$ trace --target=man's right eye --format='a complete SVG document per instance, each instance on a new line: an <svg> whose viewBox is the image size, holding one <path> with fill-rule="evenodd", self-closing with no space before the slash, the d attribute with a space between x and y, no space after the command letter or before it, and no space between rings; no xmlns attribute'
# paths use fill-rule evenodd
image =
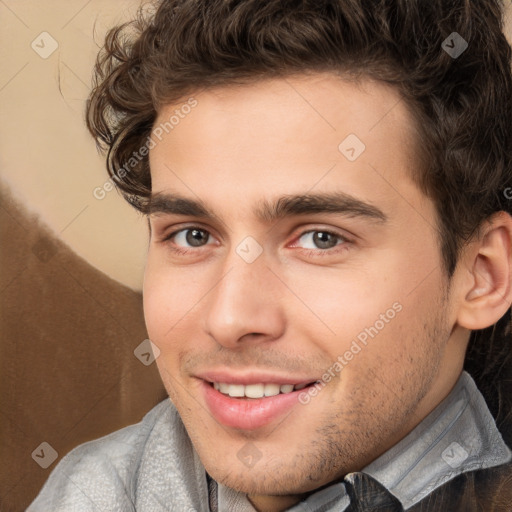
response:
<svg viewBox="0 0 512 512"><path fill-rule="evenodd" d="M185 248L192 248L201 247L208 244L213 238L209 232L203 229L197 228L187 228L175 232L169 235L165 240L171 241L177 246Z"/></svg>

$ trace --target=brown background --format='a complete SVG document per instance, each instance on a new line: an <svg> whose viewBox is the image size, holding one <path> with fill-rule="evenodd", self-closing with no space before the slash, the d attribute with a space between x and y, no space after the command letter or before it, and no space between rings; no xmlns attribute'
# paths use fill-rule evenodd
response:
<svg viewBox="0 0 512 512"><path fill-rule="evenodd" d="M142 314L140 293L147 239L145 222L113 190L99 201L92 192L107 181L104 163L84 125L84 105L89 91L94 60L107 28L131 18L140 0L1 0L0 5L0 240L0 511L22 511L31 502L55 465L74 446L140 420L165 394L154 364L146 367L134 356L133 350L147 337ZM31 456L43 441L58 452L58 459L43 470ZM58 46L46 59L34 50L33 44L46 49L41 33L47 32Z"/></svg>
<svg viewBox="0 0 512 512"><path fill-rule="evenodd" d="M1 403L0 408L0 511L24 511L61 457L78 444L98 437L140 420L144 414L166 396L154 363L147 367L135 357L133 351L147 337L143 320L141 294L114 281L79 257L49 231L33 214L29 214L3 190L0 199L1 272L0 277L0 330L2 337L0 348L1 369L0 374ZM59 457L48 469L42 469L32 457L32 452L43 442L48 442L57 452Z"/></svg>

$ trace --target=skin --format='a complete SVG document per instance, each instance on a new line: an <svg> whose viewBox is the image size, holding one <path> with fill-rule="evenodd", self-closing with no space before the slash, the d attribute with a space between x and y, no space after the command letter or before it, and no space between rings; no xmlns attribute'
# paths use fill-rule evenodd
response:
<svg viewBox="0 0 512 512"><path fill-rule="evenodd" d="M218 482L245 493L259 511L283 511L314 490L363 468L409 433L452 389L462 370L469 330L489 326L504 314L510 302L510 259L511 217L498 214L466 248L450 281L442 264L433 203L418 188L410 176L416 165L414 120L394 89L370 81L355 83L326 74L260 81L254 84L203 91L195 96L199 104L150 151L153 196L167 194L201 202L212 215L184 215L156 209L149 217L151 233L144 284L144 307L149 336L162 352L156 361L164 384L208 473ZM403 309L305 405L297 404L285 417L256 430L240 430L218 424L206 406L197 374L205 370L248 371L258 370L318 379L350 348L352 341L397 302ZM264 202L272 203L283 196L343 192L379 209L387 220L349 213L311 212L268 219L257 214ZM366 150L350 163L337 147L351 132L364 142ZM244 262L235 249L248 235L256 239L264 251L253 263ZM250 442L258 448L262 458L249 468L236 455ZM318 248L310 232L331 232L332 249ZM189 246L184 229L204 229L202 246ZM156 123L167 120L177 107L176 103L163 108Z"/></svg>

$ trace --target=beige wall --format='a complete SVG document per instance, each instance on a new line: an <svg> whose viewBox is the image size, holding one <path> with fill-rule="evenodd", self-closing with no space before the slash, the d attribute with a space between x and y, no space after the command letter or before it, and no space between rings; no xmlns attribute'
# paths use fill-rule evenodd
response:
<svg viewBox="0 0 512 512"><path fill-rule="evenodd" d="M135 289L141 288L146 238L145 226L141 218L112 190L103 200L94 199L93 190L106 182L103 159L96 153L94 143L86 131L83 121L84 101L88 94L91 72L97 48L92 36L95 21L96 39L100 44L106 28L129 17L138 4L139 0L88 0L47 1L24 0L1 0L0 5L0 55L2 60L0 80L0 146L1 174L13 190L14 195L35 212L75 251L96 267L115 279ZM58 48L45 60L31 46L32 40L40 53L51 49L51 41L37 36L46 31L58 42ZM508 34L512 40L511 1L507 0Z"/></svg>
<svg viewBox="0 0 512 512"><path fill-rule="evenodd" d="M131 15L140 2L136 0L121 1L77 0L58 1L6 0L0 3L0 54L2 63L0 73L0 145L1 177L11 188L15 196L36 213L78 254L111 277L135 289L141 288L146 241L146 229L143 220L112 190L102 201L93 197L93 190L107 181L103 158L99 156L83 122L84 102L90 89L91 73L97 49L92 35L95 21L96 38L99 45L107 28ZM33 40L38 52L50 51L52 43L48 36L37 36L46 31L58 43L58 47L48 58L42 58L31 46Z"/></svg>

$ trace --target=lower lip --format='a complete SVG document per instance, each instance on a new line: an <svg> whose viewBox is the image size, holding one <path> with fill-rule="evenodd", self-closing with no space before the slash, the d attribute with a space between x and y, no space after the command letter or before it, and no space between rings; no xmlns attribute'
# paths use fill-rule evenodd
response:
<svg viewBox="0 0 512 512"><path fill-rule="evenodd" d="M225 426L245 430L254 430L265 426L286 414L298 403L298 396L303 390L256 399L233 398L223 394L216 390L210 383L203 381L203 391L206 403L209 409L217 421Z"/></svg>

